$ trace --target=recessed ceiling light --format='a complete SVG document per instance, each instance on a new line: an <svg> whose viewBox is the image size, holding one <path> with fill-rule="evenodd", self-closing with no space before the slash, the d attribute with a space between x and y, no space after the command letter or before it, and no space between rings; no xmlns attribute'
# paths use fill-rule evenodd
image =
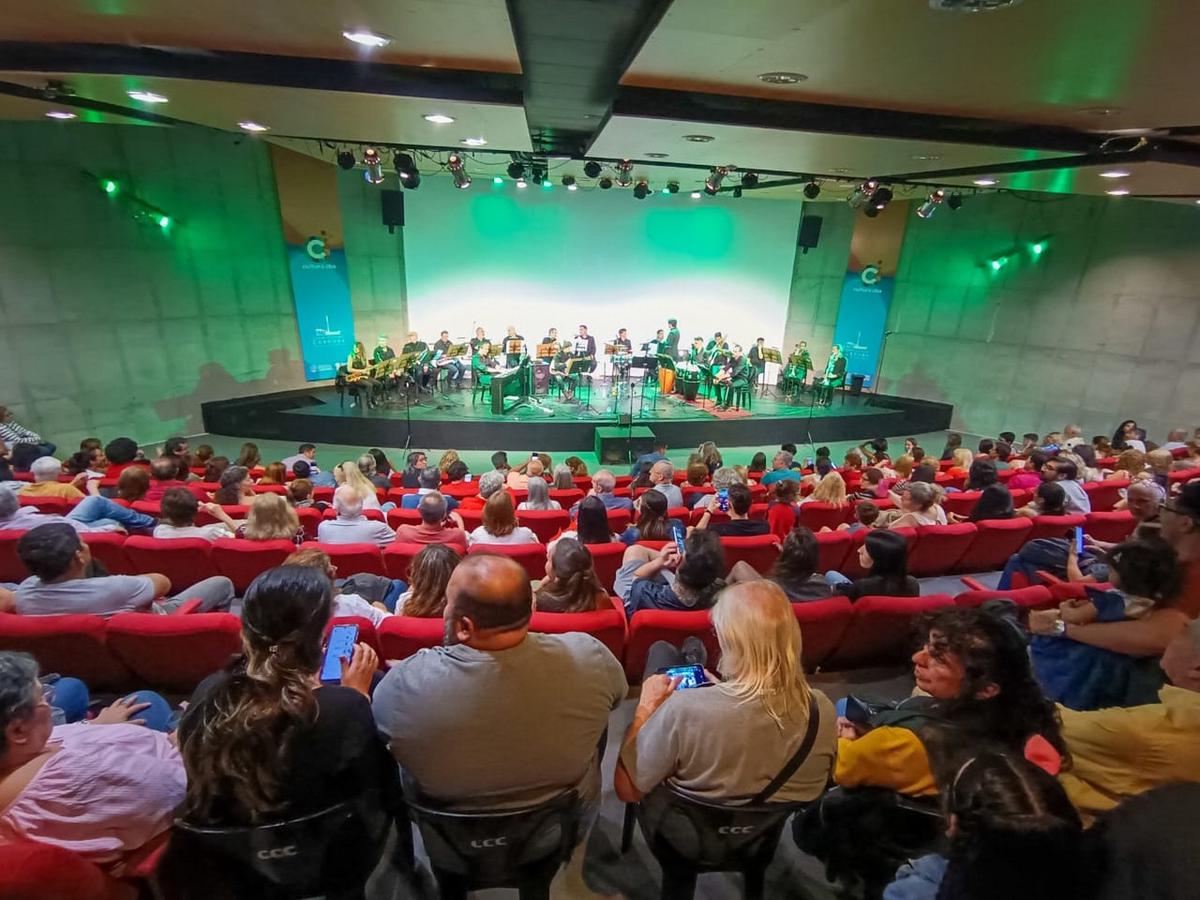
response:
<svg viewBox="0 0 1200 900"><path fill-rule="evenodd" d="M912 159L918 161L935 161L941 159L940 155L932 154L919 154L912 156Z"/></svg>
<svg viewBox="0 0 1200 900"><path fill-rule="evenodd" d="M702 194L698 191L694 191L689 195L693 199L700 199ZM1196 203L1200 203L1199 199Z"/></svg>
<svg viewBox="0 0 1200 900"><path fill-rule="evenodd" d="M973 181L974 184L981 187L988 187L996 185L997 183L996 179L984 177L986 178L980 178Z"/></svg>
<svg viewBox="0 0 1200 900"><path fill-rule="evenodd" d="M1094 106L1080 108L1078 112L1088 115L1099 117L1108 117L1122 111L1121 107Z"/></svg>
<svg viewBox="0 0 1200 900"><path fill-rule="evenodd" d="M459 142L467 146L476 147L487 145L487 140L482 137L466 137Z"/></svg>
<svg viewBox="0 0 1200 900"><path fill-rule="evenodd" d="M1118 179L1128 177L1130 173L1125 170L1111 170L1099 173L1101 178Z"/></svg>
<svg viewBox="0 0 1200 900"><path fill-rule="evenodd" d="M435 113L422 116L428 122L436 124L449 124L454 122L455 118L442 114Z"/></svg>
<svg viewBox="0 0 1200 900"><path fill-rule="evenodd" d="M850 168L838 167L836 168L832 168L830 171L836 174L847 174L850 172Z"/></svg>
<svg viewBox="0 0 1200 900"><path fill-rule="evenodd" d="M682 137L686 141L698 143L706 143L715 140L714 136L705 134L687 134Z"/></svg>
<svg viewBox="0 0 1200 900"><path fill-rule="evenodd" d="M63 110L52 110L44 114L49 118L61 120L69 120L74 119L78 116L75 113Z"/></svg>
<svg viewBox="0 0 1200 900"><path fill-rule="evenodd" d="M782 85L794 84L808 79L807 75L795 72L779 71L759 74L757 78L764 83Z"/></svg>
<svg viewBox="0 0 1200 900"><path fill-rule="evenodd" d="M342 31L343 37L350 41L365 47L376 48L383 47L391 43L392 39L389 36L364 29Z"/></svg>
<svg viewBox="0 0 1200 900"><path fill-rule="evenodd" d="M266 126L251 120L238 121L238 127L248 132L257 133L268 131L270 126Z"/></svg>
<svg viewBox="0 0 1200 900"><path fill-rule="evenodd" d="M643 155L648 158L659 159L666 158L670 155L668 153L660 152L647 152Z"/></svg>
<svg viewBox="0 0 1200 900"><path fill-rule="evenodd" d="M136 101L155 104L168 102L168 98L160 94L148 91L137 90L127 91L127 96Z"/></svg>
<svg viewBox="0 0 1200 900"><path fill-rule="evenodd" d="M1124 196L1129 194L1130 190L1126 188L1118 188L1106 191L1107 194L1113 196Z"/></svg>

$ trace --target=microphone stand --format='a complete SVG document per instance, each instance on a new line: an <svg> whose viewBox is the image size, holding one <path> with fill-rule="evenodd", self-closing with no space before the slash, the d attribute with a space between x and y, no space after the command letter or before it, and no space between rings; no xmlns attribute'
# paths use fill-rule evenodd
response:
<svg viewBox="0 0 1200 900"><path fill-rule="evenodd" d="M871 406L877 406L877 397L883 362L887 347L888 339L894 332L890 331L884 331L880 352L871 388L871 394L867 399L864 405Z"/></svg>

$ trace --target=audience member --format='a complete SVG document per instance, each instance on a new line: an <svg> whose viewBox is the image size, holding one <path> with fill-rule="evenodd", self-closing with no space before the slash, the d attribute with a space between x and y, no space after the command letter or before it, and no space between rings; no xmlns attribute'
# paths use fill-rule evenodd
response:
<svg viewBox="0 0 1200 900"><path fill-rule="evenodd" d="M660 439L655 441L651 452L640 455L633 463L630 470L630 477L636 477L642 469L644 464L649 463L651 466L660 461L667 459L667 455L668 446L667 442Z"/></svg>
<svg viewBox="0 0 1200 900"><path fill-rule="evenodd" d="M1037 486L1034 499L1027 505L1015 511L1017 515L1028 517L1047 516L1064 516L1068 514L1066 508L1066 492L1058 482L1050 481L1044 481Z"/></svg>
<svg viewBox="0 0 1200 900"><path fill-rule="evenodd" d="M782 589L790 602L803 602L828 598L835 592L823 576L816 574L819 558L819 545L811 530L803 526L797 526L784 538L779 556L767 578ZM732 566L729 576L729 583L741 583L765 577L743 559Z"/></svg>
<svg viewBox="0 0 1200 900"><path fill-rule="evenodd" d="M586 477L589 475L588 468L585 462L578 456L568 456L563 463L567 465L573 477Z"/></svg>
<svg viewBox="0 0 1200 900"><path fill-rule="evenodd" d="M986 520L1009 519L1015 516L1015 512L1012 495L1005 485L998 483L993 483L984 488L965 520L971 522ZM963 517L955 516L954 521L964 521Z"/></svg>
<svg viewBox="0 0 1200 900"><path fill-rule="evenodd" d="M20 425L13 416L11 410L4 406L0 406L0 439L12 446L24 444L37 448L36 457L51 456L57 448L55 444L46 441L37 433Z"/></svg>
<svg viewBox="0 0 1200 900"><path fill-rule="evenodd" d="M849 499L867 499L874 500L888 498L888 487L885 482L883 470L872 466L865 469L862 472L859 490L849 495Z"/></svg>
<svg viewBox="0 0 1200 900"><path fill-rule="evenodd" d="M742 482L734 468L722 466L718 468L711 476L711 483L714 492L699 495L691 508L702 510L709 509L716 509L721 491L728 492L729 488Z"/></svg>
<svg viewBox="0 0 1200 900"><path fill-rule="evenodd" d="M759 483L769 486L781 480L799 480L801 476L799 472L792 468L794 459L793 454L780 450L773 457L771 471L764 475Z"/></svg>
<svg viewBox="0 0 1200 900"><path fill-rule="evenodd" d="M333 471L320 471L301 458L292 464L292 472L296 479L307 478L316 487L335 487L339 484Z"/></svg>
<svg viewBox="0 0 1200 900"><path fill-rule="evenodd" d="M88 480L102 479L106 477L107 460L105 459L101 448L92 448L85 450L81 450L72 455L64 466L66 473L74 478L81 474L85 475Z"/></svg>
<svg viewBox="0 0 1200 900"><path fill-rule="evenodd" d="M681 520L668 517L668 502L664 494L657 491L647 491L641 495L635 503L637 514L637 521L628 527L620 537L620 541L631 544L641 541L665 541L672 540L675 532L684 533L687 529Z"/></svg>
<svg viewBox="0 0 1200 900"><path fill-rule="evenodd" d="M382 449L376 448L370 448L367 452L374 460L376 477L378 476L388 480L386 487L390 488L391 484L390 477L395 469ZM446 452L453 454L456 452L451 450ZM455 454L455 459L457 459L457 454ZM441 471L439 468L439 475Z"/></svg>
<svg viewBox="0 0 1200 900"><path fill-rule="evenodd" d="M971 462L963 490L968 491L982 491L987 487L998 482L997 468L994 461L989 458L976 458Z"/></svg>
<svg viewBox="0 0 1200 900"><path fill-rule="evenodd" d="M710 473L713 473L724 464L720 453L715 443L711 441L705 441L698 446L697 453L704 464L708 466Z"/></svg>
<svg viewBox="0 0 1200 900"><path fill-rule="evenodd" d="M729 521L710 522L713 511L711 506L704 511L696 527L709 530L722 537L744 537L770 534L770 526L766 520L749 518L752 501L752 496L748 487L738 482L730 487L728 492L729 510Z"/></svg>
<svg viewBox="0 0 1200 900"><path fill-rule="evenodd" d="M81 532L148 530L154 526L155 520L150 516L140 513L100 496L89 496L70 509L66 516L43 513L33 506L20 506L18 493L8 490L0 490L0 531L25 531L44 524L65 523Z"/></svg>
<svg viewBox="0 0 1200 900"><path fill-rule="evenodd" d="M468 544L517 544L538 543L538 537L528 528L518 524L511 494L506 491L497 491L485 504L482 514L482 524L468 534Z"/></svg>
<svg viewBox="0 0 1200 900"><path fill-rule="evenodd" d="M346 487L353 491L363 509L382 510L381 504L378 497L376 486L369 481L355 462L345 461L334 467L335 479L340 487ZM413 484L404 486L411 487L418 487L415 479Z"/></svg>
<svg viewBox="0 0 1200 900"><path fill-rule="evenodd" d="M608 593L601 583L596 573L591 553L585 545L578 540L566 536L555 541L547 557L546 576L535 593L533 602L535 611L557 613L581 613L613 608Z"/></svg>
<svg viewBox="0 0 1200 900"><path fill-rule="evenodd" d="M250 442L244 442L238 455L233 465L251 470L261 465L261 455L257 444Z"/></svg>
<svg viewBox="0 0 1200 900"><path fill-rule="evenodd" d="M258 479L257 484L268 486L282 486L286 484L287 478L287 473L283 463L277 462L268 463L263 469L263 475Z"/></svg>
<svg viewBox="0 0 1200 900"><path fill-rule="evenodd" d="M299 545L305 541L305 534L295 510L282 495L267 493L256 496L250 505L246 522L237 526L234 533L237 537L255 541L289 540Z"/></svg>
<svg viewBox="0 0 1200 900"><path fill-rule="evenodd" d="M417 492L406 494L401 498L400 508L409 509L416 509L422 497L427 494L435 492L442 493L448 508L451 512L458 507L459 501L439 490L441 486L439 473L437 469L432 467L428 467L419 471Z"/></svg>
<svg viewBox="0 0 1200 900"><path fill-rule="evenodd" d="M838 525L838 530L844 530L852 533L874 527L881 514L879 506L872 501L864 500L855 504L854 511L855 522Z"/></svg>
<svg viewBox="0 0 1200 900"><path fill-rule="evenodd" d="M766 454L760 451L754 454L748 467L749 473L765 473L766 469Z"/></svg>
<svg viewBox="0 0 1200 900"><path fill-rule="evenodd" d="M684 507L682 493L679 487L673 483L674 467L668 460L660 460L654 464L650 471L650 479L653 484L653 489L662 493L667 497L669 508Z"/></svg>
<svg viewBox="0 0 1200 900"><path fill-rule="evenodd" d="M207 461L205 465L205 470L201 480L206 484L219 484L222 476L229 467L230 463L229 459L224 456L214 456ZM143 467L138 466L133 469L135 471L146 471Z"/></svg>
<svg viewBox="0 0 1200 900"><path fill-rule="evenodd" d="M27 497L56 497L68 500L82 500L86 495L80 488L87 485L87 473L79 473L71 483L62 483L57 480L62 473L62 464L52 456L43 456L34 460L30 465L29 470L35 480L20 487L20 495Z"/></svg>
<svg viewBox="0 0 1200 900"><path fill-rule="evenodd" d="M791 479L783 479L776 482L773 487L772 498L768 504L767 519L769 531L782 541L796 527L798 510L799 481Z"/></svg>
<svg viewBox="0 0 1200 900"><path fill-rule="evenodd" d="M1074 513L1083 514L1091 512L1090 499L1080 483L1076 480L1078 476L1078 469L1075 463L1069 459L1055 458L1048 461L1042 469L1044 479L1057 482L1063 489L1066 495L1065 506L1068 514Z"/></svg>
<svg viewBox="0 0 1200 900"><path fill-rule="evenodd" d="M468 544L468 536L457 516L449 514L445 498L440 493L434 492L421 497L418 508L421 518L421 525L401 524L396 530L396 542L428 544L442 543L457 546L465 552Z"/></svg>
<svg viewBox="0 0 1200 900"><path fill-rule="evenodd" d="M337 581L337 568L328 554L314 547L292 552L282 563L286 566L303 566L315 569L325 575L333 586L333 618L358 617L368 619L376 628L393 613L384 601L389 593L394 594L396 603L405 583L368 573L356 573L339 587ZM370 588L366 593L384 599L369 599L362 591L364 584ZM394 589L397 584L402 587Z"/></svg>
<svg viewBox="0 0 1200 900"><path fill-rule="evenodd" d="M657 551L638 544L628 547L615 580L615 593L624 601L628 615L632 616L639 608L688 610L707 609L712 605L716 594L724 584L723 576L727 568L723 549L717 534L707 530L694 530L686 536L684 551L681 557L674 542L669 542Z"/></svg>
<svg viewBox="0 0 1200 900"><path fill-rule="evenodd" d="M364 508L359 490L349 485L343 485L335 491L333 504L336 514L336 519L321 521L318 527L318 540L322 543L347 544L354 543L373 543L381 547L385 546L395 540L395 532L384 522L367 518L363 513Z"/></svg>
<svg viewBox="0 0 1200 900"><path fill-rule="evenodd" d="M443 616L446 603L446 589L451 575L460 562L461 556L448 544L429 544L414 556L407 573L409 580L407 589L399 595L394 613L411 617L438 618Z"/></svg>
<svg viewBox="0 0 1200 900"><path fill-rule="evenodd" d="M942 461L949 461L954 459L955 452L961 448L962 440L961 434L954 432L948 432L945 444L942 452L939 458Z"/></svg>
<svg viewBox="0 0 1200 900"><path fill-rule="evenodd" d="M1048 454L1039 449L1034 449L1028 455L1023 469L1007 480L1007 486L1012 490L1035 488L1043 481L1042 470L1050 458Z"/></svg>
<svg viewBox="0 0 1200 900"><path fill-rule="evenodd" d="M598 497L607 510L618 509L623 509L632 513L634 508L632 498L617 496L613 493L615 486L615 478L609 469L600 469L592 476L593 486L588 495ZM576 515L580 504L576 503L571 510L572 516Z"/></svg>
<svg viewBox="0 0 1200 900"><path fill-rule="evenodd" d="M329 507L326 503L313 499L313 484L306 478L296 478L287 484L287 499L294 509L314 508L322 511Z"/></svg>
<svg viewBox="0 0 1200 900"><path fill-rule="evenodd" d="M526 485L527 498L517 505L517 510L535 510L539 511L560 510L562 506L556 501L549 498L549 486L543 478L531 478Z"/></svg>
<svg viewBox="0 0 1200 900"><path fill-rule="evenodd" d="M1144 435L1133 420L1126 420L1118 426L1111 440L1111 448L1118 452L1132 448L1145 453L1147 449L1144 440Z"/></svg>
<svg viewBox="0 0 1200 900"><path fill-rule="evenodd" d="M155 538L197 538L209 541L233 537L239 525L216 503L204 503L203 510L220 521L209 525L197 526L195 520L201 504L187 488L173 487L164 492L160 506L160 523L152 530Z"/></svg>
<svg viewBox="0 0 1200 900"><path fill-rule="evenodd" d="M539 479L544 481L544 469L541 461L535 453L523 466L509 470L506 480L506 486L511 490L526 490L530 479Z"/></svg>
<svg viewBox="0 0 1200 900"><path fill-rule="evenodd" d="M847 501L847 494L846 483L840 474L835 471L830 471L823 476L817 484L812 493L800 500L799 505L803 505L810 502L838 505L844 505Z"/></svg>
<svg viewBox="0 0 1200 900"><path fill-rule="evenodd" d="M947 524L945 514L938 502L940 492L934 485L913 479L899 495L899 514L893 516L887 524L888 528L914 527Z"/></svg>
<svg viewBox="0 0 1200 900"><path fill-rule="evenodd" d="M876 529L868 532L865 540L858 550L859 565L869 574L854 581L833 570L826 573L826 579L836 592L846 596L853 601L861 597L874 595L912 597L919 596L920 590L918 581L907 573L907 541L903 536L888 530Z"/></svg>
<svg viewBox="0 0 1200 900"><path fill-rule="evenodd" d="M289 471L295 472L295 463L303 461L309 469L311 473L321 472L316 463L317 447L310 443L304 443L299 445L296 455L286 457L281 461Z"/></svg>
<svg viewBox="0 0 1200 900"><path fill-rule="evenodd" d="M180 470L178 458L172 455L158 457L151 462L148 468L150 479L150 486L142 499L148 502L160 502L167 491L172 489L187 488L187 483L180 475Z"/></svg>
<svg viewBox="0 0 1200 900"><path fill-rule="evenodd" d="M483 473L478 482L478 494L471 496L463 497L459 503L459 510L482 510L488 500L496 493L505 489L505 477L502 472L494 470Z"/></svg>
<svg viewBox="0 0 1200 900"><path fill-rule="evenodd" d="M495 451L490 458L493 470L501 472L506 477L509 467L507 453L503 451Z"/></svg>
<svg viewBox="0 0 1200 900"><path fill-rule="evenodd" d="M552 474L552 481L549 487L555 490L574 490L576 487L573 474L570 466L565 463L560 463L554 467Z"/></svg>
<svg viewBox="0 0 1200 900"><path fill-rule="evenodd" d="M598 497L588 496L580 502L574 526L563 531L560 536L576 539L585 544L601 544L619 541L624 537L613 534L606 510Z"/></svg>
<svg viewBox="0 0 1200 900"><path fill-rule="evenodd" d="M213 495L213 501L222 506L247 504L254 495L253 486L249 477L249 470L243 466L231 465L220 476L218 489Z"/></svg>

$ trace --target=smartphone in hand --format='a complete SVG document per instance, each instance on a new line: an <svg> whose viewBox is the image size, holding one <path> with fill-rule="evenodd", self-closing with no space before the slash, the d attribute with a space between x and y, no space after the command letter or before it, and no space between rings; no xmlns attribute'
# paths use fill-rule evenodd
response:
<svg viewBox="0 0 1200 900"><path fill-rule="evenodd" d="M685 551L685 543L684 534L681 528L677 526L675 526L672 531L674 540L679 554L682 556Z"/></svg>
<svg viewBox="0 0 1200 900"><path fill-rule="evenodd" d="M358 634L358 626L354 624L340 624L334 626L330 632L320 673L320 680L324 683L339 683L342 675L341 666L341 661L351 659Z"/></svg>
<svg viewBox="0 0 1200 900"><path fill-rule="evenodd" d="M1074 535L1075 549L1077 554L1082 554L1084 550L1084 529L1081 525L1074 528Z"/></svg>
<svg viewBox="0 0 1200 900"><path fill-rule="evenodd" d="M666 667L658 670L658 673L673 679L677 677L681 679L677 686L678 690L711 686L712 682L708 680L702 666L696 665L682 665Z"/></svg>

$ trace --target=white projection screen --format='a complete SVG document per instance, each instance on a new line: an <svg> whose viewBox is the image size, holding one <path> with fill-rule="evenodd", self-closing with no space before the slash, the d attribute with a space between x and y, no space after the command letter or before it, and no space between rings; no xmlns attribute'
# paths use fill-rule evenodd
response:
<svg viewBox="0 0 1200 900"><path fill-rule="evenodd" d="M481 176L466 190L457 190L447 178L427 178L418 191L405 191L405 252L410 326L429 342L444 328L455 338L467 338L479 324L495 339L512 323L532 343L554 325L562 337L573 335L579 323L587 324L599 343L626 326L636 349L672 316L679 320L682 347L694 337L719 331L747 347L759 336L779 347L783 337L801 206L799 201L661 194L657 192L638 202L630 189L516 187L510 180L494 185L490 176Z"/></svg>

